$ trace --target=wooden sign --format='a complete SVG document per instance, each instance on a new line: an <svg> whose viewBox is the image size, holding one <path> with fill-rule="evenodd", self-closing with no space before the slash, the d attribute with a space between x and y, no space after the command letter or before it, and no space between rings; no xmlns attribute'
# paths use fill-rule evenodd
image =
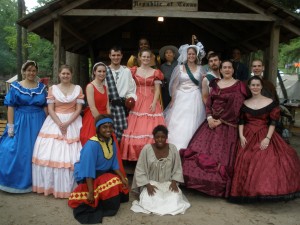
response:
<svg viewBox="0 0 300 225"><path fill-rule="evenodd" d="M198 0L159 0L155 1L149 0L133 0L133 4L132 8L134 9L141 10L159 10L178 11L198 11Z"/></svg>

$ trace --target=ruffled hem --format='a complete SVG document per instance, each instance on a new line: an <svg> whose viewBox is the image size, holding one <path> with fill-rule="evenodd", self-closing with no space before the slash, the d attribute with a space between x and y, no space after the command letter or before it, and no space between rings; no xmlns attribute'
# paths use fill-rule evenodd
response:
<svg viewBox="0 0 300 225"><path fill-rule="evenodd" d="M244 203L263 202L272 202L283 201L287 201L295 199L300 197L300 192L294 192L296 193L292 193L284 195L265 196L230 196L228 199L228 201L235 203Z"/></svg>
<svg viewBox="0 0 300 225"><path fill-rule="evenodd" d="M43 187L39 187L33 186L32 188L32 192L35 192L39 194L44 194L46 196L53 194L55 198L69 198L69 197L71 193L69 192L60 192L56 191L52 188L46 189Z"/></svg>
<svg viewBox="0 0 300 225"><path fill-rule="evenodd" d="M35 94L37 95L42 94L44 90L46 87L45 85L39 82L38 83L37 87L33 88L26 88L22 86L21 86L20 82L16 82L18 81L14 82L10 85L13 87L23 94L31 96Z"/></svg>
<svg viewBox="0 0 300 225"><path fill-rule="evenodd" d="M26 189L18 189L5 186L0 185L0 190L5 191L3 192L13 193L20 194L24 193L28 193L32 192L32 187L30 187Z"/></svg>
<svg viewBox="0 0 300 225"><path fill-rule="evenodd" d="M57 134L49 134L40 132L38 136L42 138L58 139L57 140L68 142L66 143L70 144L74 143L79 142L80 138L79 137L73 138L69 138L65 136Z"/></svg>
<svg viewBox="0 0 300 225"><path fill-rule="evenodd" d="M137 161L139 157L141 151L146 144L151 144L154 142L153 138L146 137L142 138L127 138L123 133L123 137L121 143L120 149L122 149L122 151L121 156L123 160L133 161Z"/></svg>
<svg viewBox="0 0 300 225"><path fill-rule="evenodd" d="M32 166L32 188L33 192L42 193L47 196L48 195L53 194L55 198L68 198L71 192L76 185L73 174L73 171L69 169L65 168L54 168L36 165L34 163Z"/></svg>
<svg viewBox="0 0 300 225"><path fill-rule="evenodd" d="M42 160L35 157L32 158L32 163L40 166L56 168L64 168L74 170L74 164L73 164L70 162L60 162L48 160Z"/></svg>

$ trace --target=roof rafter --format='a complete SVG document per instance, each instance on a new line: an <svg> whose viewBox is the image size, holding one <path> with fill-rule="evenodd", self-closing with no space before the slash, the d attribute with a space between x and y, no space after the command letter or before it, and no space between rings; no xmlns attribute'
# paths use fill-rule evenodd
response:
<svg viewBox="0 0 300 225"><path fill-rule="evenodd" d="M106 9L73 9L68 11L63 14L65 16L101 16L116 17L114 16L123 17L129 16L136 17L156 17L161 16L165 17L182 18L187 18L210 19L215 19L235 20L258 21L273 21L275 20L267 16L255 13L237 13L215 12L205 12L201 11L195 12L175 11L157 10L140 10Z"/></svg>
<svg viewBox="0 0 300 225"><path fill-rule="evenodd" d="M267 17L268 17L274 21L276 21L278 25L280 25L294 33L300 36L300 29L289 22L289 20L286 20L275 15L270 13L271 12L266 13L266 10L263 9L255 4L254 4L247 0L232 0L242 5L247 7L255 12L256 12Z"/></svg>
<svg viewBox="0 0 300 225"><path fill-rule="evenodd" d="M73 9L90 1L92 0L77 0L70 3L56 11L42 18L41 19L30 24L27 29L29 30L27 31L32 31L48 22L49 22L55 18L56 18L61 15Z"/></svg>

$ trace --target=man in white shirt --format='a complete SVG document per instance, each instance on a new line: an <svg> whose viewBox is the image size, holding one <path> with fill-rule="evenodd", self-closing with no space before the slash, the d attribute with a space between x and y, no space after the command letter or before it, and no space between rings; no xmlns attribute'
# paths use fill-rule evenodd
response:
<svg viewBox="0 0 300 225"><path fill-rule="evenodd" d="M131 97L137 100L136 91L136 86L135 82L132 77L131 71L127 67L120 64L123 56L121 48L117 47L112 47L109 52L109 56L111 63L108 68L107 78L106 78L109 91L109 97L111 112L113 116L114 122L115 133L119 142L121 140L123 132L127 127L126 113L125 102L126 99Z"/></svg>
<svg viewBox="0 0 300 225"><path fill-rule="evenodd" d="M208 55L208 61L209 71L208 71L206 76L203 78L202 83L202 99L205 105L206 105L207 99L209 95L209 89L210 91L209 85L210 81L216 78L221 78L220 71L220 66L221 62L220 57L217 53L212 53Z"/></svg>

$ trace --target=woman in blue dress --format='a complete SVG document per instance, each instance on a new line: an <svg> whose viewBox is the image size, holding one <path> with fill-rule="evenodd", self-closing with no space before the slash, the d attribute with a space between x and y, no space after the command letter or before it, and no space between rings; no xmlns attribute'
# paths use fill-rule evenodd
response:
<svg viewBox="0 0 300 225"><path fill-rule="evenodd" d="M36 81L36 78L38 67L35 61L28 61L22 65L22 74L25 80L13 82L8 93L5 98L4 105L8 106L7 115L8 124L0 140L0 190L12 193L24 193L31 192L32 180L32 156L34 144L40 129L46 117L46 99L47 93L45 85Z"/></svg>
<svg viewBox="0 0 300 225"><path fill-rule="evenodd" d="M113 121L111 116L106 114L102 114L95 117L95 123L96 135L88 140L80 152L80 160L74 164L74 176L78 184L78 185L70 195L68 205L73 209L73 213L76 220L83 224L89 224L102 223L103 217L110 216L114 216L117 212L122 202L127 202L129 199L128 181L123 167L121 158L117 150L116 144L112 136L113 130Z"/></svg>

